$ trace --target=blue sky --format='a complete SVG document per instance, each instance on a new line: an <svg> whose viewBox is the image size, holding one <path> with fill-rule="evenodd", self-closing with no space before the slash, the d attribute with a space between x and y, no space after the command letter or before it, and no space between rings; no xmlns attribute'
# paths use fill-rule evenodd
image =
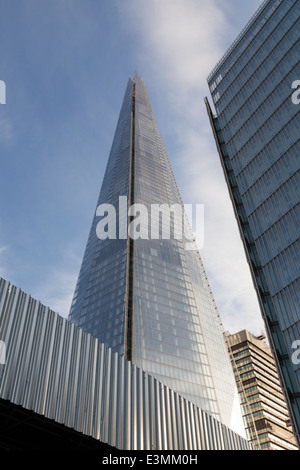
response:
<svg viewBox="0 0 300 470"><path fill-rule="evenodd" d="M61 314L67 316L76 282L128 78L136 71L145 79L155 117L174 171L185 204L205 204L205 241L201 254L225 329L233 332L246 328L259 335L263 325L252 283L204 105L204 97L209 95L206 77L259 5L259 0L135 0L0 0L0 79L6 83L6 105L0 105L0 275Z"/></svg>

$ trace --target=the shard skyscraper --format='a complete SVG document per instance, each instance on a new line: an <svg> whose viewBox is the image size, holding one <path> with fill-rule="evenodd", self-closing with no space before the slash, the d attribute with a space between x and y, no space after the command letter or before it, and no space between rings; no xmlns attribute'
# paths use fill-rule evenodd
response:
<svg viewBox="0 0 300 470"><path fill-rule="evenodd" d="M180 219L170 210L170 236L160 222L159 234L151 216L153 207L163 216L162 208L183 207L182 200L161 138L152 111L144 81L136 74L128 82L110 154L88 240L70 312L69 319L139 367L190 400L238 433L244 434L234 378L218 313L198 250L187 245L192 235L180 236ZM146 220L145 208L149 216Z"/></svg>

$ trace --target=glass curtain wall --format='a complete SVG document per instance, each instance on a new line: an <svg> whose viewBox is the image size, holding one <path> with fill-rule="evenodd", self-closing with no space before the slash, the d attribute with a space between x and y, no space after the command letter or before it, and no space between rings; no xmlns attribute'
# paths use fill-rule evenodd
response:
<svg viewBox="0 0 300 470"><path fill-rule="evenodd" d="M71 309L70 319L142 369L155 377L240 434L244 433L233 373L224 340L222 326L199 253L192 241L191 227L185 237L182 222L184 216L183 205L165 149L154 118L144 80L136 73L134 79L129 80L97 206L101 204L110 204L116 207L117 221L128 222L129 236L121 240L97 240L96 229L100 219L96 210ZM170 235L166 234L162 221L155 225L152 215L152 205L180 208L182 218L178 218L170 211ZM133 204L136 210L131 214L126 214L126 207L119 211L120 197L126 197L129 213ZM153 225L158 231L158 237L152 233ZM136 230L131 232L132 224L136 224ZM183 236L177 237L181 227Z"/></svg>
<svg viewBox="0 0 300 470"><path fill-rule="evenodd" d="M270 342L275 355L288 401L300 431L300 365L292 360L293 346L300 337L300 307L299 212L299 150L300 106L292 102L292 85L300 76L299 50L300 46L300 2L296 0L268 0L263 3L255 15L209 76L208 82L216 112L215 117L206 101L222 162L234 205L259 298Z"/></svg>

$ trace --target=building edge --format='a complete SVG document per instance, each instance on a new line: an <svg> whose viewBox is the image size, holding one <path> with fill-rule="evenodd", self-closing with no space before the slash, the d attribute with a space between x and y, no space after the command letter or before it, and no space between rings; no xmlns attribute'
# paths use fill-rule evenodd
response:
<svg viewBox="0 0 300 470"><path fill-rule="evenodd" d="M254 287L256 292L270 347L276 363L278 374L289 412L294 433L300 448L300 418L299 414L300 404L300 396L295 376L276 313L259 260L254 241L245 212L241 196L237 185L235 181L235 176L231 168L230 158L226 153L221 131L218 127L218 118L214 115L208 99L206 96L204 101L220 160L232 205L249 267Z"/></svg>

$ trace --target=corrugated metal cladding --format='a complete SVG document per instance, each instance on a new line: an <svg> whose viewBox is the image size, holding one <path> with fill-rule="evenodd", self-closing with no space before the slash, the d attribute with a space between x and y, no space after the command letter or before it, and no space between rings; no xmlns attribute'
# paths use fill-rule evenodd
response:
<svg viewBox="0 0 300 470"><path fill-rule="evenodd" d="M6 363L0 367L0 398L7 400L101 441L122 450L209 450L215 449L226 450L249 450L248 442L221 424L187 400L103 345L97 340L0 277L0 340L5 341Z"/></svg>

